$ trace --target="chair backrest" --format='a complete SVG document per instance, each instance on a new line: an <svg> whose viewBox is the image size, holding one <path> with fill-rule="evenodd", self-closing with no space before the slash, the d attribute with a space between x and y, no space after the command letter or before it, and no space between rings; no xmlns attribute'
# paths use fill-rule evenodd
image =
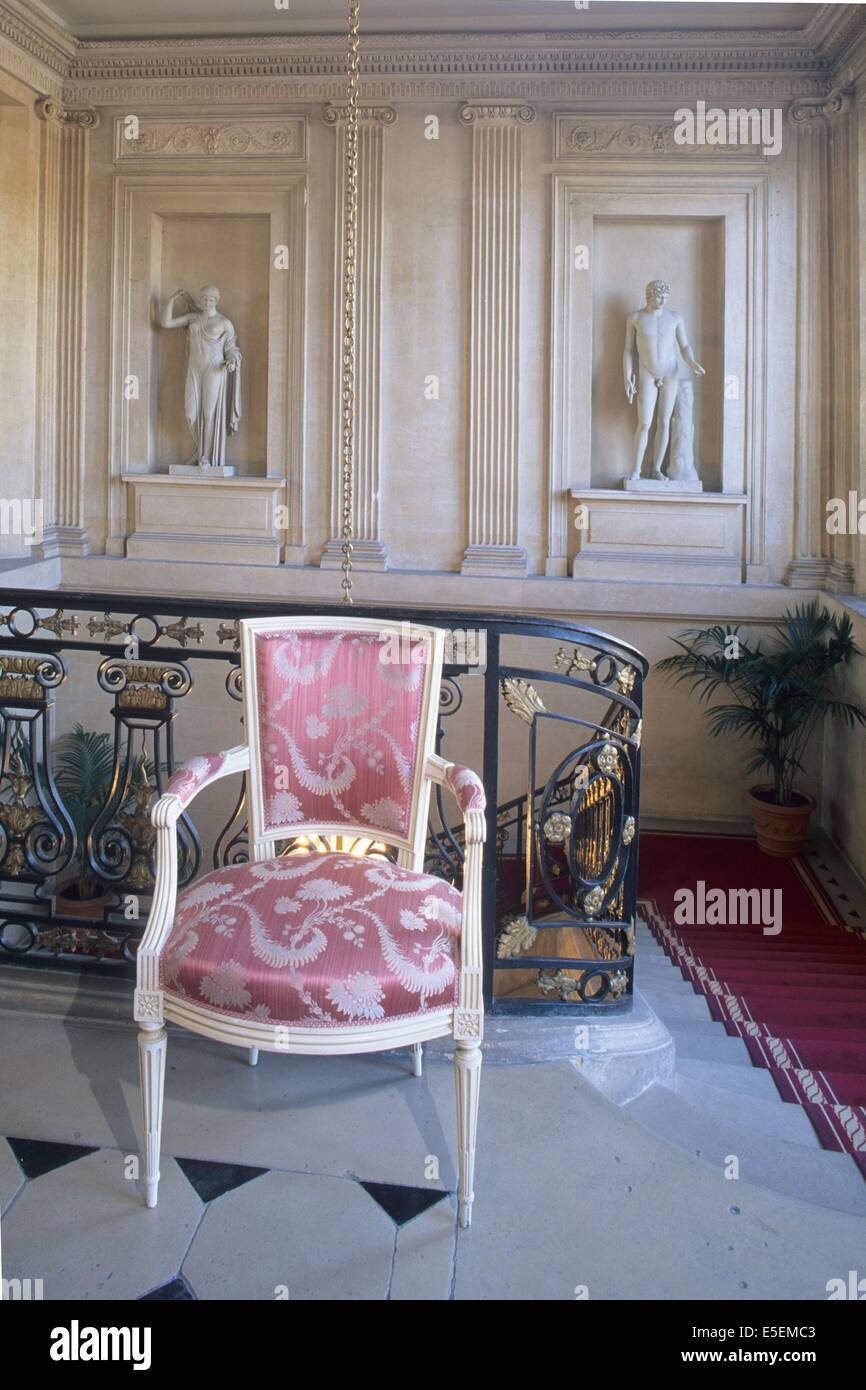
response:
<svg viewBox="0 0 866 1390"><path fill-rule="evenodd" d="M254 857L261 857L275 841L306 834L326 835L360 833L401 849L404 862L420 867L427 833L430 781L423 776L426 757L434 751L445 634L441 629L373 619L293 617L244 620L240 623L245 719L251 753L249 782L250 824Z"/></svg>

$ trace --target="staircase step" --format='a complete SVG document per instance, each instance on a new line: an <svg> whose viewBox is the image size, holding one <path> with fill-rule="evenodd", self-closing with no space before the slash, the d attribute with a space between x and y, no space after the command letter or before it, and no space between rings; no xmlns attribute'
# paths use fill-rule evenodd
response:
<svg viewBox="0 0 866 1390"><path fill-rule="evenodd" d="M671 1019L684 1020L706 1020L712 1024L711 1016L704 997L695 993L689 988L683 991L654 987L652 984L638 980L638 987L652 1008L667 1025Z"/></svg>
<svg viewBox="0 0 866 1390"><path fill-rule="evenodd" d="M745 1043L740 1037L732 1037L721 1030L713 1021L706 1025L703 1020L671 1020L667 1025L675 1044L677 1060L688 1058L730 1064L741 1068L752 1068L752 1062Z"/></svg>
<svg viewBox="0 0 866 1390"><path fill-rule="evenodd" d="M676 1092L655 1084L623 1109L663 1141L691 1156L696 1156L721 1175L731 1154L739 1160L739 1178L745 1181L807 1203L866 1217L866 1183L850 1155L793 1143L708 1114ZM736 1205L737 1181L730 1180L731 1205Z"/></svg>
<svg viewBox="0 0 866 1390"><path fill-rule="evenodd" d="M823 1147L809 1119L800 1106L786 1105L778 1094L770 1097L747 1094L741 1090L735 1092L711 1083L708 1079L696 1078L681 1074L676 1079L675 1092L697 1109L705 1112L718 1122L726 1122L812 1149Z"/></svg>
<svg viewBox="0 0 866 1390"><path fill-rule="evenodd" d="M743 1066L741 1061L724 1061L678 1054L676 1064L677 1074L699 1082L705 1082L731 1092L760 1097L769 1100L785 1100L780 1095L771 1072L767 1069Z"/></svg>

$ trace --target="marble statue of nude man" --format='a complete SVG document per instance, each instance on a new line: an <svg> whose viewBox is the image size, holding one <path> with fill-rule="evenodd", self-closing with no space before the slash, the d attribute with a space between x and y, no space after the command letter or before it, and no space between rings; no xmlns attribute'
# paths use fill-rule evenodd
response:
<svg viewBox="0 0 866 1390"><path fill-rule="evenodd" d="M664 280L653 280L646 287L646 307L636 311L628 317L623 362L625 389L630 405L637 396L638 422L634 437L633 471L628 477L633 480L640 477L641 465L657 403L660 414L655 436L652 478L664 479L661 469L669 439L671 417L677 397L679 353L696 376L705 376L705 370L692 355L682 316L664 307L670 293L669 285ZM635 351L638 359L636 372Z"/></svg>

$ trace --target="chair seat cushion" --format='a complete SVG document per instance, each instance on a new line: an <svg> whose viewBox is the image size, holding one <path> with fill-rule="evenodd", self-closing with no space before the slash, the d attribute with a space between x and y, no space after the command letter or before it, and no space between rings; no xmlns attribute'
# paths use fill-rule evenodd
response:
<svg viewBox="0 0 866 1390"><path fill-rule="evenodd" d="M161 985L168 995L187 999L222 1014L296 1026L327 1027L361 1025L412 1016L456 1002L462 905L461 893L441 879L402 868L384 860L341 854L310 854L228 866L204 875L178 897L175 921L160 960Z"/></svg>

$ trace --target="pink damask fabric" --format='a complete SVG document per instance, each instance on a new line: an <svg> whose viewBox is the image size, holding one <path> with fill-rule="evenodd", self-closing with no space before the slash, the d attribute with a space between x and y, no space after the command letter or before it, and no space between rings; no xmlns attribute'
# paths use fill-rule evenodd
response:
<svg viewBox="0 0 866 1390"><path fill-rule="evenodd" d="M323 1027L369 1023L415 1015L456 1002L462 908L461 894L441 879L399 867L387 861L340 854L308 855L230 866L205 875L179 897L174 925L160 961L161 983L165 991L229 1015L297 1026Z"/></svg>
<svg viewBox="0 0 866 1390"><path fill-rule="evenodd" d="M486 797L482 781L473 770L457 764L450 764L445 774L446 783L453 793L461 810L465 813L472 809L484 810L486 806Z"/></svg>
<svg viewBox="0 0 866 1390"><path fill-rule="evenodd" d="M345 824L401 834L408 831L428 647L424 639L383 640L376 634L323 631L286 632L256 635L256 654L265 827L266 831L313 822Z"/></svg>
<svg viewBox="0 0 866 1390"><path fill-rule="evenodd" d="M171 776L164 791L177 795L180 799L184 807L189 804L196 792L218 772L226 761L226 753L196 756Z"/></svg>

